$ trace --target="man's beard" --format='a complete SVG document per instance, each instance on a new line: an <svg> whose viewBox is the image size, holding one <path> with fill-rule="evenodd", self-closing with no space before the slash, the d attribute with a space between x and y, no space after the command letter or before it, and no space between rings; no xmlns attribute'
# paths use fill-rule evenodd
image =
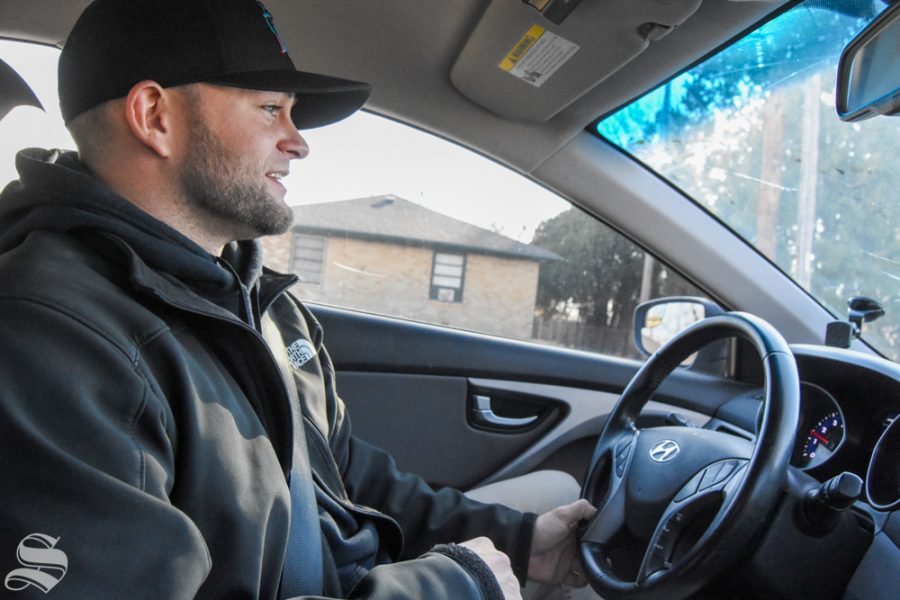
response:
<svg viewBox="0 0 900 600"><path fill-rule="evenodd" d="M241 160L240 156L232 156L201 119L196 116L190 120L192 149L181 168L180 179L185 198L191 205L224 224L228 234L243 238L282 234L288 231L293 223L293 212L285 203L278 200L269 192L265 183L253 181L259 174Z"/></svg>

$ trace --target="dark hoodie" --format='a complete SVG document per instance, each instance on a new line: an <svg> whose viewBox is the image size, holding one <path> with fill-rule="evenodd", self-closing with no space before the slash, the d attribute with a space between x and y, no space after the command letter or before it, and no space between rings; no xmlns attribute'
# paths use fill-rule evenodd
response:
<svg viewBox="0 0 900 600"><path fill-rule="evenodd" d="M74 154L28 149L16 158L21 178L0 194L0 336L8 342L0 363L0 574L9 574L6 586L28 585L28 571L54 588L54 597L249 597L276 598L287 541L290 500L286 482L291 469L294 431L305 428L316 489L326 577L318 593L361 598L499 598L498 585L481 560L461 547L431 545L486 535L511 556L516 573L524 580L534 516L476 503L451 490L433 491L417 477L397 472L389 456L352 437L348 419L334 390L332 365L321 343L322 333L310 312L285 291L296 279L263 269L258 242L231 243L218 258L125 200L86 173ZM285 355L285 343L302 338L313 343L318 356L283 376L277 355ZM46 552L64 552L68 563L37 569L22 559L22 545ZM291 415L290 387L297 388L304 416Z"/></svg>
<svg viewBox="0 0 900 600"><path fill-rule="evenodd" d="M177 279L205 298L218 304L252 325L255 318L247 299L242 298L241 290L254 289L262 272L262 256L257 240L230 244L224 250L222 257L215 257L187 237L128 202L86 172L74 153L29 149L19 153L15 159L21 180L12 182L3 190L0 205L0 254L18 246L34 231L70 232L75 231L103 231L122 239L151 267Z"/></svg>

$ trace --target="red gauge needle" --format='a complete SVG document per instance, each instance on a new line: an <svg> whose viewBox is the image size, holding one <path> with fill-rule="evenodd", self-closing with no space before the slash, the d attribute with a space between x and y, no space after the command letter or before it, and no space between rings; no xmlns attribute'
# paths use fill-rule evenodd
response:
<svg viewBox="0 0 900 600"><path fill-rule="evenodd" d="M829 443L827 439L814 430L811 430L810 434L814 436L818 439L823 443L827 444Z"/></svg>

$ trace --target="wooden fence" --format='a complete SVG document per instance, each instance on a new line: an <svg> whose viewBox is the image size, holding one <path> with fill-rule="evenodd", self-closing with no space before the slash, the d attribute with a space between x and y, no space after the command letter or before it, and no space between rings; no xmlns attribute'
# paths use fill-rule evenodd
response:
<svg viewBox="0 0 900 600"><path fill-rule="evenodd" d="M539 341L563 347L589 351L621 357L636 358L640 356L634 344L632 327L605 327L590 325L581 322L556 319L543 319L536 316L533 322L532 337L535 341Z"/></svg>

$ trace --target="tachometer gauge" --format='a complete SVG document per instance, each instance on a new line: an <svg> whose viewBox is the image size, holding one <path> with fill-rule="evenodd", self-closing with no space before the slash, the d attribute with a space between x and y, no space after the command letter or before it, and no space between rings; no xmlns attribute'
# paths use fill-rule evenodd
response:
<svg viewBox="0 0 900 600"><path fill-rule="evenodd" d="M809 430L800 458L803 467L808 468L825 462L839 446L844 436L844 427L843 418L839 411L835 411L821 419Z"/></svg>
<svg viewBox="0 0 900 600"><path fill-rule="evenodd" d="M819 386L802 381L800 388L801 392L800 415L794 451L791 462L793 466L806 470L814 468L826 462L832 455L838 451L845 438L845 421L840 407L832 395Z"/></svg>

